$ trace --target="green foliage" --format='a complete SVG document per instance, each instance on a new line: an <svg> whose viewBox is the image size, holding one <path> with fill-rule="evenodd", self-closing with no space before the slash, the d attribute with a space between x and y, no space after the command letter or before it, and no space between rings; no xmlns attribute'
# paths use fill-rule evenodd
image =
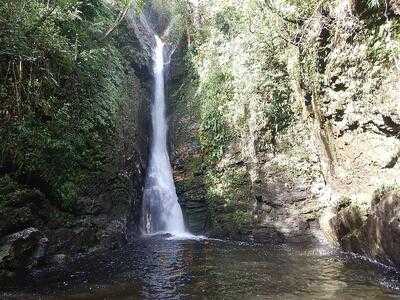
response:
<svg viewBox="0 0 400 300"><path fill-rule="evenodd" d="M66 210L72 210L74 206L75 201L78 194L78 190L76 184L72 182L64 182L59 189L59 194L60 192L62 203L62 207Z"/></svg>
<svg viewBox="0 0 400 300"><path fill-rule="evenodd" d="M367 32L367 54L369 59L375 63L379 63L383 65L387 64L391 65L399 54L399 50L396 44L392 42L390 38L393 33L392 23L387 23L381 26L377 26L370 28Z"/></svg>
<svg viewBox="0 0 400 300"><path fill-rule="evenodd" d="M272 100L271 105L266 108L265 112L266 118L270 119L270 128L274 136L279 135L277 134L282 133L293 123L294 116L293 112L291 108L291 103L289 100L289 96L288 91L284 91L280 94L279 91L275 91Z"/></svg>
<svg viewBox="0 0 400 300"><path fill-rule="evenodd" d="M188 111L181 110L177 112L185 119L200 112L200 131L199 138L207 176L206 184L210 225L216 231L236 233L244 233L253 224L250 175L251 169L246 163L254 158L254 153L269 147L277 142L276 136L283 133L293 123L294 115L292 108L291 86L287 68L288 42L277 34L277 30L284 31L276 25L282 20L267 10L262 1L248 1L239 6L229 2L217 3L213 6L204 7L202 23L199 27L190 27L189 59L184 62L192 68L187 68L191 73L184 76L184 84L188 83L187 78L195 78L192 88L185 86L184 90L193 92L184 94L184 103L194 101L198 104ZM242 158L247 168L230 160L233 150L236 159Z"/></svg>
<svg viewBox="0 0 400 300"><path fill-rule="evenodd" d="M328 156L332 156L330 117L335 114L332 107L340 111L345 104L371 103L371 109L384 100L382 84L390 81L394 64L398 59L398 44L394 38L396 31L398 42L399 30L398 19L391 10L391 1L361 0L350 1L348 7L343 3L324 0L285 0L273 1L255 0L238 3L230 1L211 1L199 6L200 19L189 30L189 48L192 70L197 75L195 85L191 90L196 92L184 95L190 101L200 99L196 112L201 114L200 141L204 151L206 170L210 169L206 186L211 218L214 228L233 230L243 224L251 224L251 208L249 204L252 193L244 188L258 183L243 182L235 187L235 175L230 171L241 169L243 165L230 157L240 158L247 169L242 171L255 180L258 170L274 144L274 152L284 150L291 154L294 147L290 140L294 130L286 131L296 122L300 122L299 117L302 109L304 117L319 122ZM281 164L282 168L276 174L290 174L291 179L295 177L293 166Z"/></svg>
<svg viewBox="0 0 400 300"><path fill-rule="evenodd" d="M224 10L220 11L216 14L215 21L215 27L225 35L229 37L231 37L238 33L238 25L240 22L240 15L239 15L237 10L232 7L226 7Z"/></svg>
<svg viewBox="0 0 400 300"><path fill-rule="evenodd" d="M226 126L223 115L222 108L225 103L232 98L232 91L229 86L231 77L229 74L222 72L218 72L209 75L209 76L202 86L201 101L201 119L200 140L203 147L212 161L215 161L221 158L223 154L228 142L232 136L232 134L227 126Z"/></svg>
<svg viewBox="0 0 400 300"><path fill-rule="evenodd" d="M7 203L8 198L9 194L15 191L18 187L18 185L10 176L6 175L1 177L0 178L0 208L6 205Z"/></svg>
<svg viewBox="0 0 400 300"><path fill-rule="evenodd" d="M381 4L382 6L384 1L378 0L367 0L367 6L370 8L376 8L381 6Z"/></svg>
<svg viewBox="0 0 400 300"><path fill-rule="evenodd" d="M107 149L116 133L117 114L121 101L126 98L127 93L125 87L126 61L121 52L119 42L114 38L106 43L99 40L103 33L115 20L117 13L98 0L79 1L75 0L60 0L52 2L49 6L41 0L31 1L6 1L0 8L0 42L2 46L0 53L0 104L0 136L3 142L0 147L0 164L8 175L25 184L44 190L56 203L65 208L71 209L79 189L89 178L102 171L105 166Z"/></svg>
<svg viewBox="0 0 400 300"><path fill-rule="evenodd" d="M209 216L209 224L215 231L219 231L233 233L245 233L252 224L251 205L249 199L251 199L251 185L249 175L244 169L234 169L220 170L210 169L207 174L206 180L206 184L209 188L207 193Z"/></svg>

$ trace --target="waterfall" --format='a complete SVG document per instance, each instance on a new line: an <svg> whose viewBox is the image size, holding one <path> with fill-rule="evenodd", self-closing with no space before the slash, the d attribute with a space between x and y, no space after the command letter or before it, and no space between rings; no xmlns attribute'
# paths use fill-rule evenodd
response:
<svg viewBox="0 0 400 300"><path fill-rule="evenodd" d="M151 110L152 122L152 142L151 146L150 159L148 167L143 200L142 227L143 233L148 234L160 232L168 232L174 234L180 234L185 233L185 229L182 212L178 200L175 188L170 161L167 149L167 137L168 127L166 117L166 112L164 78L164 66L165 46L163 41L155 34L156 43L152 50L153 54L154 92L154 97Z"/></svg>

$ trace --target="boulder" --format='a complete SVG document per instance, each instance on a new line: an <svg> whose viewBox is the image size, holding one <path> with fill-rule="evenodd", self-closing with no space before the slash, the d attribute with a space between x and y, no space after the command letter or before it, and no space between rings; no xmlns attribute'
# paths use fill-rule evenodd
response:
<svg viewBox="0 0 400 300"><path fill-rule="evenodd" d="M0 270L4 273L9 274L28 271L37 266L41 263L47 254L48 240L37 228L29 228L22 231L15 233L4 238L0 242Z"/></svg>
<svg viewBox="0 0 400 300"><path fill-rule="evenodd" d="M329 217L325 217L325 221L321 226L325 232L328 239L332 240L345 251L353 252L394 267L400 267L400 191L387 192L382 195L376 195L368 209L364 209L354 204L340 208L334 214L331 210Z"/></svg>
<svg viewBox="0 0 400 300"><path fill-rule="evenodd" d="M0 238L6 235L31 227L37 227L42 225L43 221L48 219L51 210L48 201L40 191L36 190L21 190L12 193L7 196L6 206L0 208Z"/></svg>

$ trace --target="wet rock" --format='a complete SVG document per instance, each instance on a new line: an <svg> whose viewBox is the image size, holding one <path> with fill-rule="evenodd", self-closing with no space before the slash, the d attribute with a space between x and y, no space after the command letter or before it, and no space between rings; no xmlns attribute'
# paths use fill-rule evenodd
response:
<svg viewBox="0 0 400 300"><path fill-rule="evenodd" d="M155 241L157 241L161 239L168 239L173 237L174 236L170 233L154 233L156 234L148 235L146 238L146 240Z"/></svg>
<svg viewBox="0 0 400 300"><path fill-rule="evenodd" d="M254 241L267 244L285 243L285 236L279 231L275 228L271 226L272 227L264 227L259 229L254 232L253 231L253 235Z"/></svg>
<svg viewBox="0 0 400 300"><path fill-rule="evenodd" d="M335 213L331 212L324 222L323 228L328 238L345 250L357 253L391 266L400 267L400 258L398 254L400 253L400 191L392 191L382 196L378 196L373 199L370 207L366 210L354 204L339 210Z"/></svg>
<svg viewBox="0 0 400 300"><path fill-rule="evenodd" d="M159 238L166 239L174 237L171 235L173 234L168 233L164 233L162 234L157 235L154 237L158 238L157 237Z"/></svg>
<svg viewBox="0 0 400 300"><path fill-rule="evenodd" d="M70 255L88 252L95 248L100 250L111 249L116 249L121 247L127 243L127 231L126 218L113 219L106 215L95 216L89 215L85 215L73 221L69 226L69 228L59 228L51 230L48 233L50 241L50 253L54 255L61 252Z"/></svg>
<svg viewBox="0 0 400 300"><path fill-rule="evenodd" d="M50 260L48 261L50 265L60 266L61 267L67 265L70 261L71 260L70 257L64 254L56 254L58 255L54 255L48 259Z"/></svg>
<svg viewBox="0 0 400 300"><path fill-rule="evenodd" d="M117 220L114 220L106 227L104 231L101 232L101 236L100 238L103 248L110 249L118 249L127 244L128 241L127 236L126 227L125 223L122 222Z"/></svg>
<svg viewBox="0 0 400 300"><path fill-rule="evenodd" d="M40 191L34 190L23 190L21 191L17 191L8 195L6 205L0 209L0 237L31 227L35 227L39 226L48 218L50 210L49 204L44 195Z"/></svg>
<svg viewBox="0 0 400 300"><path fill-rule="evenodd" d="M100 241L97 233L98 233L99 230L94 223L89 223L88 221L87 226L85 226L79 227L74 230L72 236L71 243L75 251L80 252L88 251L87 250L95 245L98 245Z"/></svg>
<svg viewBox="0 0 400 300"><path fill-rule="evenodd" d="M50 253L56 253L65 249L71 250L73 249L71 240L73 236L73 230L66 228L61 228L49 231L48 236L51 242L50 245L50 250L49 248Z"/></svg>
<svg viewBox="0 0 400 300"><path fill-rule="evenodd" d="M12 273L30 270L34 267L40 264L47 254L48 244L48 239L37 229L33 228L29 228L8 236L1 240L0 257L0 270L6 273Z"/></svg>

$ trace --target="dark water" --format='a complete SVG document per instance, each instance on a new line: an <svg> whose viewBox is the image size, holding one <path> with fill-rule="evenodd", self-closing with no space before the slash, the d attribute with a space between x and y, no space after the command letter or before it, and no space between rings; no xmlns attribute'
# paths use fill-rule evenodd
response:
<svg viewBox="0 0 400 300"><path fill-rule="evenodd" d="M2 299L161 299L400 299L400 274L352 256L333 252L322 248L293 246L266 246L210 240L194 241L186 240L182 241L157 239L147 239L138 241L126 249L101 257L81 262L66 274L58 272L38 273L22 285L25 291L11 292L3 295Z"/></svg>

